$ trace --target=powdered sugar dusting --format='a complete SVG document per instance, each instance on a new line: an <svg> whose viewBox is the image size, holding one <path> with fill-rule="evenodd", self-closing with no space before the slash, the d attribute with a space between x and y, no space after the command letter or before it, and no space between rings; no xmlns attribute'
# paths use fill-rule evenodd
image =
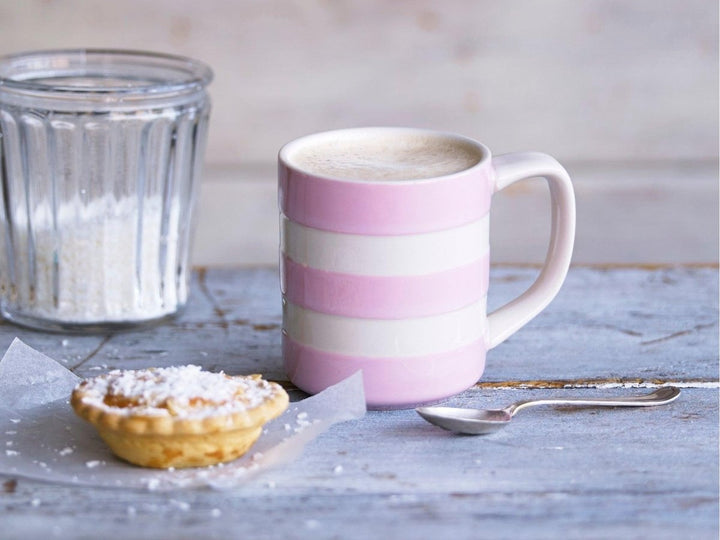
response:
<svg viewBox="0 0 720 540"><path fill-rule="evenodd" d="M77 387L83 391L82 402L120 414L154 416L169 416L183 418L200 418L222 414L229 414L255 408L276 392L272 384L255 376L229 377L222 372L216 373L205 371L197 365L182 366L136 370L114 370L105 375L86 380Z"/></svg>

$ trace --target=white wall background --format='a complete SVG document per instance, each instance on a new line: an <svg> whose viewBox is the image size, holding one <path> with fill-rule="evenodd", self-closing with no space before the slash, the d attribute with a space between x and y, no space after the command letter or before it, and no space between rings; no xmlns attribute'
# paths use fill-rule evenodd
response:
<svg viewBox="0 0 720 540"><path fill-rule="evenodd" d="M704 260L716 257L718 118L718 3L714 0L450 0L446 1L336 0L120 0L0 0L0 54L36 49L64 47L103 47L145 49L195 56L213 66L216 78L210 89L214 100L196 263L275 262L274 162L279 146L302 134L333 128L372 124L419 126L454 131L483 140L497 153L531 149L549 152L575 170L579 198L590 183L596 188L608 177L612 188L652 184L653 173L632 173L634 167L666 167L661 175L672 195L673 182L683 182L683 163L699 164L703 172L691 177L702 186L700 200L712 231L691 230L679 236L678 249L692 240L700 241L699 253L682 256ZM543 259L544 241L531 238L528 250L513 254L499 247L499 260L531 262ZM582 226L593 239L607 215L595 205L589 215L599 214L598 223L579 223L579 253L593 251L582 244ZM672 196L650 216L656 216L655 231L667 212L686 215L689 209L673 207ZM601 190L609 212L619 212L609 192ZM606 258L627 260L632 244ZM501 218L512 229L513 215ZM602 173L607 164L616 173ZM648 260L665 260L653 254Z"/></svg>

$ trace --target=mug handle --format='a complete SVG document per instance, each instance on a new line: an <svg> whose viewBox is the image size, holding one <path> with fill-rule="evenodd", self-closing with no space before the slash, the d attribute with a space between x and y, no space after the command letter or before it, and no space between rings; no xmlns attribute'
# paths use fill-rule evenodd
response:
<svg viewBox="0 0 720 540"><path fill-rule="evenodd" d="M536 281L521 295L488 315L488 349L494 348L527 323L548 305L558 292L566 276L570 264L575 234L575 201L573 188L569 175L559 162L547 154L536 152L520 152L501 155L492 159L495 177L493 194L520 180L535 177L543 177L547 180L550 191L552 212L550 241L544 265Z"/></svg>

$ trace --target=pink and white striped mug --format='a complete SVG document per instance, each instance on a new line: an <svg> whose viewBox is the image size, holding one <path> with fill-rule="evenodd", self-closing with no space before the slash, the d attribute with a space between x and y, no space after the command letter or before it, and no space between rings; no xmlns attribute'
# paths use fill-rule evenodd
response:
<svg viewBox="0 0 720 540"><path fill-rule="evenodd" d="M283 298L283 355L285 368L293 384L313 394L362 369L367 404L371 408L400 408L441 400L474 385L484 371L486 353L537 315L556 295L566 275L571 259L575 225L575 203L570 177L554 158L540 153L514 153L493 157L485 145L458 135L418 129L373 127L331 131L307 136L286 144L279 152L279 198L281 226L281 286ZM486 309L489 267L489 213L492 194L519 180L532 177L546 177L551 193L552 220L551 238L545 265L535 283L519 297L488 315Z"/></svg>

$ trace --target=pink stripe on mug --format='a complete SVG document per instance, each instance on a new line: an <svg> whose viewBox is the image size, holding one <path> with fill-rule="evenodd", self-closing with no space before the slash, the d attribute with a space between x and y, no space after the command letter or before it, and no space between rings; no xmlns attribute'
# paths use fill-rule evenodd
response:
<svg viewBox="0 0 720 540"><path fill-rule="evenodd" d="M440 230L458 226L480 219L489 211L493 185L491 171L485 158L475 166L460 172L438 178L406 182L388 181L346 181L309 174L292 166L292 156L298 147L333 134L329 132L309 136L288 144L281 149L279 160L279 200L281 211L290 219L303 225L329 231L373 235L413 234ZM400 128L370 128L376 131L415 133L419 130L404 130ZM465 144L478 145L474 141L455 135L443 134Z"/></svg>
<svg viewBox="0 0 720 540"><path fill-rule="evenodd" d="M396 319L427 316L454 311L479 300L486 294L488 286L488 255L470 264L437 273L414 276L368 276L331 272L301 265L286 256L281 258L281 288L288 300L302 307L329 314L365 318Z"/></svg>
<svg viewBox="0 0 720 540"><path fill-rule="evenodd" d="M299 343L284 334L282 338L282 345L286 372L297 387L309 393L316 393L359 371L363 373L366 402L369 408L401 408L410 403L418 404L434 402L466 389L469 381L477 381L484 371L486 344L481 340L461 348L437 354L407 358L391 358L358 357L321 351Z"/></svg>

